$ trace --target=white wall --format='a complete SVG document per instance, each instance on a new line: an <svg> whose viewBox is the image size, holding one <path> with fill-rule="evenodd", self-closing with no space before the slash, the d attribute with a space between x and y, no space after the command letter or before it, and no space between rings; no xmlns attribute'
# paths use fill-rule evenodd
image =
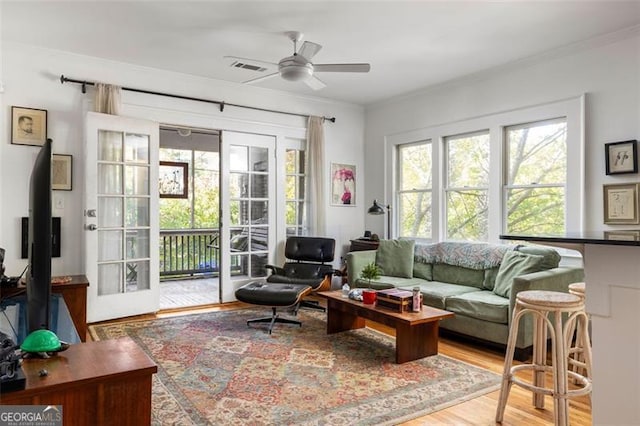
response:
<svg viewBox="0 0 640 426"><path fill-rule="evenodd" d="M363 172L364 112L362 107L313 97L303 97L285 93L111 61L5 42L0 53L3 57L2 76L6 91L2 100L3 118L6 123L12 105L48 109L48 136L54 140L54 153L73 154L73 188L72 192L54 191L54 215L62 217L62 257L52 261L53 275L84 273L81 248L83 236L83 148L83 111L92 95L92 90L83 96L78 85L58 82L61 74L71 78L98 81L131 87L300 113L336 117L336 123L325 123L327 192L329 188L329 168L331 161L354 164ZM149 118L168 124L191 125L216 129L228 128L304 130L307 121L303 118L229 107L220 113L216 105L127 92L123 92L122 115ZM0 144L2 199L0 206L0 246L7 250L7 275L19 274L27 261L20 260L20 218L28 214L28 181L38 148L10 144L10 130L5 125L2 129L3 140ZM337 238L336 266L350 239L362 233L363 227L364 206L360 201L357 207L326 207L328 236ZM363 179L356 183L359 194L364 194ZM55 209L58 200L64 204L64 209Z"/></svg>
<svg viewBox="0 0 640 426"><path fill-rule="evenodd" d="M0 48L0 105L4 105L3 101L4 95L3 64L3 49ZM5 124L5 118L8 114L4 108L5 113L0 113L0 134L6 135L7 134L6 130L3 134L1 129L6 129ZM0 204L4 198L4 186L2 178L2 173L0 173ZM3 7L2 2L0 2L0 47L2 44L2 9ZM3 220L3 213L0 207L0 224ZM0 241L2 241L1 234L0 235ZM0 146L2 143L0 141Z"/></svg>
<svg viewBox="0 0 640 426"><path fill-rule="evenodd" d="M380 171L385 169L385 137L396 133L438 125L578 96L586 92L585 158L586 190L586 229L592 231L616 228L603 225L602 185L609 183L639 182L638 174L605 176L604 143L640 138L640 29L636 28L586 45L575 46L537 60L509 66L501 70L485 73L410 95L375 104L367 108L365 137L366 199L385 200L385 184L390 181ZM375 217L365 217L366 228L382 233L383 223Z"/></svg>

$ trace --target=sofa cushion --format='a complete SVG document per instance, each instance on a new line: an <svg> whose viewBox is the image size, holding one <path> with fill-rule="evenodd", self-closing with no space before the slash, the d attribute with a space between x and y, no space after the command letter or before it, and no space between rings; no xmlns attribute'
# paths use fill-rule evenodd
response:
<svg viewBox="0 0 640 426"><path fill-rule="evenodd" d="M442 309L445 309L445 300L449 297L456 295L459 295L472 292L480 292L478 288L435 281L423 281L419 286L422 294L424 304L430 306ZM412 290L413 287L408 286L406 287L398 287L404 290Z"/></svg>
<svg viewBox="0 0 640 426"><path fill-rule="evenodd" d="M561 257L559 253L552 248L536 246L519 245L514 249L522 253L532 255L538 255L543 256L541 267L543 269L550 269L558 267Z"/></svg>
<svg viewBox="0 0 640 426"><path fill-rule="evenodd" d="M433 265L433 280L437 281L463 285L466 286L471 286L482 289L484 280L484 270L480 269L474 269L442 263L437 263Z"/></svg>
<svg viewBox="0 0 640 426"><path fill-rule="evenodd" d="M426 281L418 278L405 278L382 275L377 279L371 281L370 287L374 289L385 289L403 286L412 288L414 286L418 286ZM359 278L355 281L355 286L351 287L357 287L364 288L369 287L369 283L367 279Z"/></svg>
<svg viewBox="0 0 640 426"><path fill-rule="evenodd" d="M508 324L509 316L509 299L504 297L499 296L492 292L487 290L482 290L448 297L445 302L445 309L452 312L481 320L488 321L495 323Z"/></svg>
<svg viewBox="0 0 640 426"><path fill-rule="evenodd" d="M484 275L483 288L489 290L493 290L498 271L499 271L499 266L484 270Z"/></svg>
<svg viewBox="0 0 640 426"><path fill-rule="evenodd" d="M543 256L525 254L518 251L510 251L505 254L497 275L493 292L498 295L509 299L514 277L542 270Z"/></svg>
<svg viewBox="0 0 640 426"><path fill-rule="evenodd" d="M413 277L421 278L429 281L433 280L432 268L431 264L418 261L414 258L413 273Z"/></svg>
<svg viewBox="0 0 640 426"><path fill-rule="evenodd" d="M413 278L414 248L415 242L412 240L381 240L376 254L376 263L382 271L383 275L407 278Z"/></svg>

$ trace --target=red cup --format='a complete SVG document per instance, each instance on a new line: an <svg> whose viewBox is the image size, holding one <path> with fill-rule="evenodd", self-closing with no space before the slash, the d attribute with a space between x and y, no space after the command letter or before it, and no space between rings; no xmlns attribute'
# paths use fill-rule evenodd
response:
<svg viewBox="0 0 640 426"><path fill-rule="evenodd" d="M375 303L377 294L378 293L374 290L363 290L362 294L363 298L363 303L366 304L371 304Z"/></svg>

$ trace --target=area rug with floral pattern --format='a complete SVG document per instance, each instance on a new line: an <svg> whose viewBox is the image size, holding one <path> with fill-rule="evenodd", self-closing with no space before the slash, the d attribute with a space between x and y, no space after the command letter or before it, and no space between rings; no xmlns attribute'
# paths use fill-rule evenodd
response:
<svg viewBox="0 0 640 426"><path fill-rule="evenodd" d="M153 376L152 415L154 425L201 425L209 424L278 425L365 425L392 424L418 417L498 389L500 378L497 374L441 355L437 355L399 365L395 363L395 343L393 338L368 328L327 335L325 313L302 310L297 314L303 325L276 324L271 335L266 332L266 324L247 325L247 320L271 313L261 309L240 309L159 319L134 321L90 326L93 339L102 340L129 336L158 364L158 373Z"/></svg>

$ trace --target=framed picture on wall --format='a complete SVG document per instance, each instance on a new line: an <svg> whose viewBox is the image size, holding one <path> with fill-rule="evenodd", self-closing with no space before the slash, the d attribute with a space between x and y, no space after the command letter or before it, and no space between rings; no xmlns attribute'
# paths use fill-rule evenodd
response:
<svg viewBox="0 0 640 426"><path fill-rule="evenodd" d="M61 190L72 191L72 155L54 154L52 156L52 173L51 182L53 190Z"/></svg>
<svg viewBox="0 0 640 426"><path fill-rule="evenodd" d="M629 184L612 184L603 186L604 204L604 224L636 224L640 223L638 213L638 193L640 184L635 183Z"/></svg>
<svg viewBox="0 0 640 426"><path fill-rule="evenodd" d="M11 143L21 145L42 146L47 139L47 110L12 106L11 135Z"/></svg>
<svg viewBox="0 0 640 426"><path fill-rule="evenodd" d="M331 163L331 204L338 206L356 206L356 166L347 164Z"/></svg>
<svg viewBox="0 0 640 426"><path fill-rule="evenodd" d="M638 172L637 140L630 140L628 141L609 143L605 144L606 168L606 174L609 175L615 174L636 173Z"/></svg>
<svg viewBox="0 0 640 426"><path fill-rule="evenodd" d="M184 199L188 198L188 168L189 164L185 162L160 161L159 172L159 192L160 198L173 198Z"/></svg>
<svg viewBox="0 0 640 426"><path fill-rule="evenodd" d="M614 231L605 231L604 233L605 239L611 240L628 241L640 241L640 230L618 230Z"/></svg>

